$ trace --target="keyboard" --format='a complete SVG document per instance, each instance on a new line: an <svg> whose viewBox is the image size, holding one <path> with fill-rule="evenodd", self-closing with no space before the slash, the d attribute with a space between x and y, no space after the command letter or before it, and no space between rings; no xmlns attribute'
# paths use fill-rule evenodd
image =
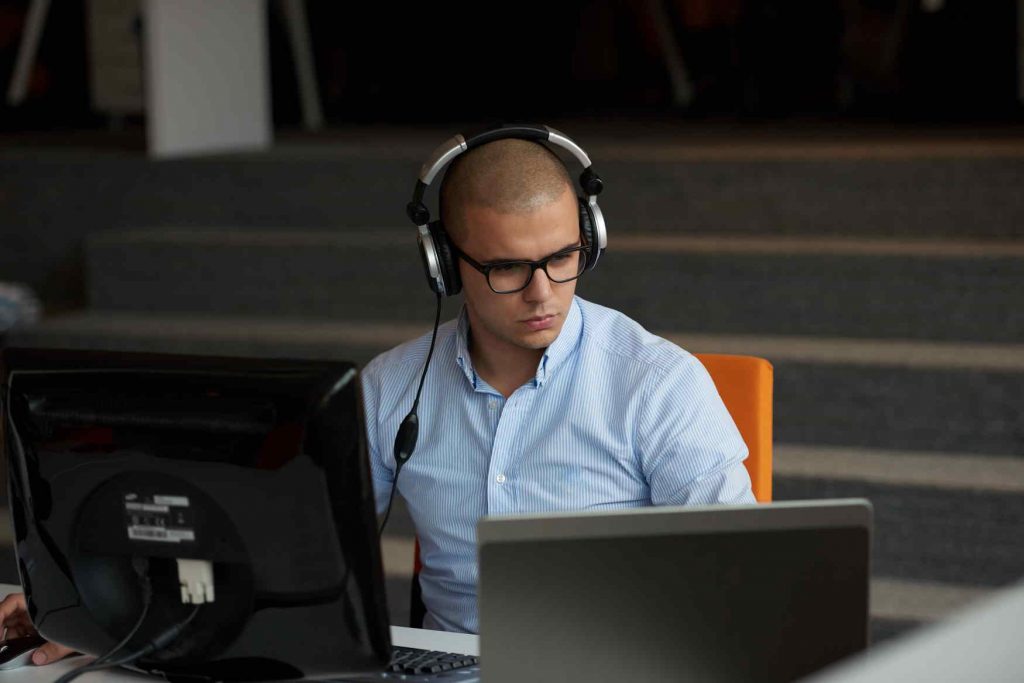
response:
<svg viewBox="0 0 1024 683"><path fill-rule="evenodd" d="M479 657L446 652L400 647L394 647L391 660L386 670L390 673L397 673L409 675L421 675L434 674L479 665Z"/></svg>

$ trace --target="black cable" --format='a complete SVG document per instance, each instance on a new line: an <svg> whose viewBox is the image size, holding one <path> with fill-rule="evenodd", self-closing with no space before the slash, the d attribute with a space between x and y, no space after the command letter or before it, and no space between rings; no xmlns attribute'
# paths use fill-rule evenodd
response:
<svg viewBox="0 0 1024 683"><path fill-rule="evenodd" d="M424 384L426 374L435 346L441 313L442 303L442 298L441 294L436 294L436 306L435 321L427 357L414 401L412 412L416 411L420 397Z"/></svg>
<svg viewBox="0 0 1024 683"><path fill-rule="evenodd" d="M437 301L435 319L430 345L411 411L403 420L397 433L394 448L394 454L396 467L386 511L378 533L379 538L382 537L383 531L389 518L397 486L397 480L403 466L411 457L416 445L418 434L418 420L417 409L429 365L434 351L441 313L442 305L442 294L436 294Z"/></svg>
<svg viewBox="0 0 1024 683"><path fill-rule="evenodd" d="M158 650L165 648L180 636L182 631L194 620L203 605L195 605L193 609L185 619L171 627L149 642L146 647L139 651L119 658L108 663L109 667L125 665L149 655Z"/></svg>
<svg viewBox="0 0 1024 683"><path fill-rule="evenodd" d="M122 649L138 632L149 613L152 603L152 586L148 574L148 558L133 558L133 567L139 577L143 593L143 608L139 617L134 625L123 639L106 653L102 655L92 662L89 666L94 666L105 662Z"/></svg>
<svg viewBox="0 0 1024 683"><path fill-rule="evenodd" d="M66 673L56 680L55 683L68 683L82 674L116 667L125 665L147 656L157 650L165 647L175 640L195 617L202 606L198 604L185 619L166 630L152 640L142 649L119 658L101 663L97 660L85 666L80 667Z"/></svg>
<svg viewBox="0 0 1024 683"><path fill-rule="evenodd" d="M124 638L112 648L82 668L102 668L103 664L124 647L138 632L149 613L152 603L152 586L148 574L148 559L143 557L134 557L132 564L139 578L142 590L143 608L135 623ZM62 681L70 674L75 674L65 680L70 680L80 674L76 669L57 680Z"/></svg>

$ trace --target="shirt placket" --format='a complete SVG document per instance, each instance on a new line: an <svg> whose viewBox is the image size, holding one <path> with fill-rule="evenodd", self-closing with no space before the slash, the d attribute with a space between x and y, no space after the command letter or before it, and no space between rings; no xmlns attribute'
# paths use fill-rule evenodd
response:
<svg viewBox="0 0 1024 683"><path fill-rule="evenodd" d="M511 395L502 408L501 400L496 397L489 397L489 409L499 411L493 444L489 460L487 495L488 515L516 513L516 484L513 473L519 454L523 421L529 413L529 406L535 392L529 387L522 387Z"/></svg>

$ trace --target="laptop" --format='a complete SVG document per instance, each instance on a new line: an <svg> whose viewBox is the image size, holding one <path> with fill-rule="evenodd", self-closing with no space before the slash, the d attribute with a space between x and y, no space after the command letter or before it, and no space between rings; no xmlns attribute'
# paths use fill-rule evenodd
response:
<svg viewBox="0 0 1024 683"><path fill-rule="evenodd" d="M868 596L872 511L868 500L850 499L783 502L745 506L667 507L484 518L478 526L481 674L488 683L556 681L794 681L868 646Z"/></svg>

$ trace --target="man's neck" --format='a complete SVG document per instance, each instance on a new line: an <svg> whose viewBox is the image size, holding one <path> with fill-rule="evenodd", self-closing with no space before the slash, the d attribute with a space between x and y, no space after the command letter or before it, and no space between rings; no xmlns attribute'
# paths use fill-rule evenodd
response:
<svg viewBox="0 0 1024 683"><path fill-rule="evenodd" d="M504 345L500 348L494 344L481 344L470 331L469 338L469 347L474 369L481 378L507 398L517 389L535 376L539 362L545 353L545 349L524 349L509 345Z"/></svg>

